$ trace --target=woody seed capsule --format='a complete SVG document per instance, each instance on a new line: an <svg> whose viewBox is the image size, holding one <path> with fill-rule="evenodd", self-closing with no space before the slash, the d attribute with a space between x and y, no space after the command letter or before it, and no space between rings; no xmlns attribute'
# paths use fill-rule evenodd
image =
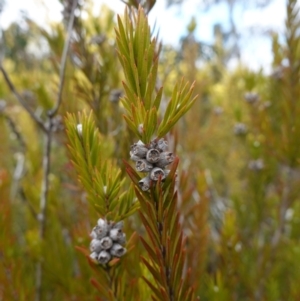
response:
<svg viewBox="0 0 300 301"><path fill-rule="evenodd" d="M156 149L150 149L147 153L146 157L147 161L151 163L155 163L159 161L160 157L160 152Z"/></svg>
<svg viewBox="0 0 300 301"><path fill-rule="evenodd" d="M145 146L144 144L136 143L135 144L131 146L131 150L132 154L141 158L145 157L146 154L148 150Z"/></svg>
<svg viewBox="0 0 300 301"><path fill-rule="evenodd" d="M115 89L111 90L109 97L109 100L114 103L118 102L120 98L122 95L122 90L118 89Z"/></svg>
<svg viewBox="0 0 300 301"><path fill-rule="evenodd" d="M150 177L151 179L156 181L160 178L163 179L165 178L165 174L163 170L161 168L157 167L156 167L152 169L150 173Z"/></svg>
<svg viewBox="0 0 300 301"><path fill-rule="evenodd" d="M166 177L170 174L171 170L164 169L166 170L164 170L165 176ZM177 170L175 173L175 177L179 176L178 175Z"/></svg>
<svg viewBox="0 0 300 301"><path fill-rule="evenodd" d="M113 243L111 238L109 237L105 237L101 239L100 242L101 248L105 250L110 249Z"/></svg>
<svg viewBox="0 0 300 301"><path fill-rule="evenodd" d="M145 191L149 190L151 184L151 180L148 176L144 178L139 181L139 185L142 190Z"/></svg>
<svg viewBox="0 0 300 301"><path fill-rule="evenodd" d="M124 245L126 242L126 234L124 233L122 233L122 236L118 238L115 242L120 243L118 244Z"/></svg>
<svg viewBox="0 0 300 301"><path fill-rule="evenodd" d="M126 249L120 245L118 244L114 244L111 249L110 251L111 255L116 256L114 257L119 257L123 256L126 252Z"/></svg>
<svg viewBox="0 0 300 301"><path fill-rule="evenodd" d="M258 101L259 99L259 95L255 92L248 92L246 93L245 93L244 97L245 101L249 103L250 104L252 104Z"/></svg>
<svg viewBox="0 0 300 301"><path fill-rule="evenodd" d="M162 138L163 139L158 140L157 145L157 149L159 149L161 151L165 151L167 149L168 145L167 141Z"/></svg>
<svg viewBox="0 0 300 301"><path fill-rule="evenodd" d="M90 251L93 252L99 253L102 249L100 240L96 239L93 239L90 244Z"/></svg>
<svg viewBox="0 0 300 301"><path fill-rule="evenodd" d="M234 127L234 134L239 136L244 135L247 133L247 126L243 123L236 123Z"/></svg>
<svg viewBox="0 0 300 301"><path fill-rule="evenodd" d="M257 159L255 160L251 160L248 165L248 168L251 170L255 171L259 171L263 169L264 167L264 163L262 159Z"/></svg>
<svg viewBox="0 0 300 301"><path fill-rule="evenodd" d="M98 218L97 225L102 228L103 228L107 226L107 223L104 219L100 218L99 220Z"/></svg>
<svg viewBox="0 0 300 301"><path fill-rule="evenodd" d="M95 239L100 239L106 236L107 232L108 228L107 230L107 224L106 226L102 226L96 225L98 226L95 226L90 234L91 237Z"/></svg>
<svg viewBox="0 0 300 301"><path fill-rule="evenodd" d="M98 259L99 263L104 264L108 263L109 262L111 258L111 254L106 251L103 250L103 252L102 250L98 256Z"/></svg>
<svg viewBox="0 0 300 301"><path fill-rule="evenodd" d="M149 172L153 167L153 165L148 162L148 161L144 159L141 159L136 162L136 170L140 172Z"/></svg>
<svg viewBox="0 0 300 301"><path fill-rule="evenodd" d="M111 230L110 230L109 234L110 238L114 241L119 240L117 239L122 238L123 234L122 230L120 229L113 229Z"/></svg>
<svg viewBox="0 0 300 301"><path fill-rule="evenodd" d="M94 260L97 260L98 256L98 253L97 252L93 252L90 254L90 258Z"/></svg>
<svg viewBox="0 0 300 301"><path fill-rule="evenodd" d="M152 140L149 144L149 149L156 149L157 147L157 141L156 140Z"/></svg>
<svg viewBox="0 0 300 301"><path fill-rule="evenodd" d="M160 154L160 156L159 160L156 164L157 167L161 167L162 168L170 164L174 161L174 157L173 153L169 152L164 152Z"/></svg>
<svg viewBox="0 0 300 301"><path fill-rule="evenodd" d="M164 170L165 176L166 177L170 174L171 170ZM176 172L175 175L177 175Z"/></svg>
<svg viewBox="0 0 300 301"><path fill-rule="evenodd" d="M116 224L114 224L112 228L115 229L122 229L124 224L124 222L122 221L117 222Z"/></svg>
<svg viewBox="0 0 300 301"><path fill-rule="evenodd" d="M134 155L132 151L130 151L130 159L133 161L137 161L141 159L139 156L135 155Z"/></svg>

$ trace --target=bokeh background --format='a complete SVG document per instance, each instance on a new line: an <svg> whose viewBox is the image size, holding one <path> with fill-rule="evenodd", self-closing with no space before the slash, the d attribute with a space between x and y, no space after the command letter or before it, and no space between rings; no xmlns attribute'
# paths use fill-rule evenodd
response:
<svg viewBox="0 0 300 301"><path fill-rule="evenodd" d="M182 77L195 82L195 95L199 95L194 106L167 137L170 147L180 158L178 177L179 209L186 239L187 265L192 267L191 283L202 300L300 301L300 168L300 102L300 31L299 3L295 0L192 0L180 1L158 1L148 13L150 26L162 43L159 66L159 84L164 86L163 105L170 98L175 82ZM39 217L44 168L43 163L45 142L43 133L18 100L1 74L0 82L0 300L97 300L98 292L90 283L91 277L97 277L84 256L76 250L76 246L89 248L89 234L98 217L95 211L87 204L85 192L79 184L69 156L64 126L66 112L90 111L103 141L106 158L115 160L126 178L122 159L129 159L129 146L135 142L122 119L124 109L118 98L123 92L122 81L124 77L117 57L115 36L116 14L123 14L125 5L121 0L99 1L79 1L76 12L62 95L62 104L56 117L51 153L46 231L42 240L39 234ZM0 24L1 28L0 59L17 92L23 99L27 108L42 120L46 120L46 112L55 104L59 87L59 70L69 17L71 1L6 0L1 2ZM151 291L140 278L148 272L136 258L145 252L137 239L135 247L124 260L126 268L121 278L126 280L129 297L120 300L151 300ZM134 214L125 220L125 230L128 236L135 232L146 235L138 216ZM37 299L37 262L43 262L43 278L40 299ZM146 10L151 1L141 1ZM136 1L128 1L133 10Z"/></svg>

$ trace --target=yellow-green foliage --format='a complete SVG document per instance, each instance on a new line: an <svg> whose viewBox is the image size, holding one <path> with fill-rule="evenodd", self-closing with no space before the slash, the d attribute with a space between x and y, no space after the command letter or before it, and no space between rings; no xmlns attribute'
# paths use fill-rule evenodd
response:
<svg viewBox="0 0 300 301"><path fill-rule="evenodd" d="M142 10L135 10L133 0L128 12L118 18L104 6L98 16L93 16L90 6L85 9L86 17L76 24L67 62L62 102L53 124L45 233L42 239L39 232L41 187L44 180L43 165L45 134L14 96L4 78L0 76L0 153L0 300L35 300L37 263L42 263L43 274L40 300L117 301L180 300L225 301L289 301L300 300L300 142L300 27L297 0L288 0L285 39L282 43L277 34L273 34L273 72L268 76L263 70L255 72L242 65L230 71L222 61L225 50L217 39L215 44L216 52L212 59L199 65L198 45L193 34L194 22L181 50L160 46L148 26L147 17ZM43 121L47 121L47 111L56 104L62 51L66 37L66 31L62 24L52 24L49 32L31 22L27 22L32 33L31 42L47 41L49 51L38 57L25 55L13 46L16 27L11 27L5 32L11 49L1 63L28 108ZM171 174L161 186L157 185L148 193L140 190L137 184L141 177L132 167L129 158L130 145L140 139L147 144L156 137L166 137L170 150L177 155ZM101 268L88 258L89 234L100 216L116 222L124 219L124 231L127 236L126 255ZM149 11L156 1L147 1ZM78 124L82 124L82 132L78 131Z"/></svg>

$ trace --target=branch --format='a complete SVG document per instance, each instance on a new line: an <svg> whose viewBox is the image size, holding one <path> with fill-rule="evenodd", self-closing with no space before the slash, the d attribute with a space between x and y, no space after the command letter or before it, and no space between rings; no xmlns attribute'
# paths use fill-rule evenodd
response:
<svg viewBox="0 0 300 301"><path fill-rule="evenodd" d="M276 248L280 241L283 233L284 231L285 222L285 218L286 212L289 206L289 199L292 188L292 183L293 179L292 174L292 167L287 167L286 178L286 179L282 194L282 197L279 209L279 215L278 219L279 219L278 225L275 231L271 240L271 245L272 249L276 249Z"/></svg>
<svg viewBox="0 0 300 301"><path fill-rule="evenodd" d="M24 191L23 187L20 187L19 189L19 193L22 199L28 206L29 210L31 214L34 218L36 221L38 217L38 216L36 211L33 205L32 204L27 198Z"/></svg>
<svg viewBox="0 0 300 301"><path fill-rule="evenodd" d="M49 123L45 137L43 159L42 167L43 169L43 178L41 191L40 202L40 211L38 215L39 227L39 239L42 240L44 239L46 226L46 212L48 195L49 185L50 161L51 146L52 138L52 131L51 133L52 125L52 120L49 116ZM35 301L41 301L42 276L42 260L38 260L36 268L36 290Z"/></svg>
<svg viewBox="0 0 300 301"><path fill-rule="evenodd" d="M70 17L67 30L67 37L65 41L61 62L60 69L60 79L58 95L56 104L53 109L48 112L48 116L51 117L55 116L61 104L62 100L62 95L64 83L66 65L67 57L69 49L72 32L75 16L75 11L78 1L79 0L73 0L73 3Z"/></svg>
<svg viewBox="0 0 300 301"><path fill-rule="evenodd" d="M3 67L1 63L0 64L0 69L9 88L19 102L23 107L29 114L31 117L45 133L47 130L42 120L35 115L30 109L27 105L26 101L22 98L22 97L17 91L15 87L9 77L6 71Z"/></svg>
<svg viewBox="0 0 300 301"><path fill-rule="evenodd" d="M12 119L8 114L4 114L4 118L6 119L8 125L13 133L15 134L16 138L20 144L21 148L23 152L26 150L26 144L21 134L17 128L17 127Z"/></svg>
<svg viewBox="0 0 300 301"><path fill-rule="evenodd" d="M65 42L61 61L60 72L60 79L58 95L56 104L53 109L47 112L48 122L44 125L45 129L45 140L43 156L43 178L41 190L40 203L40 211L38 215L39 225L39 239L42 240L45 238L46 221L47 205L48 201L49 181L50 165L50 161L52 138L53 119L57 113L62 101L62 93L63 89L67 57L70 43L72 28L73 28L74 20L75 14L74 16L75 9L77 5L78 0L73 0L73 3L67 31L67 37ZM43 270L43 264L41 258L37 263L36 268L35 301L40 301L41 299L42 288Z"/></svg>

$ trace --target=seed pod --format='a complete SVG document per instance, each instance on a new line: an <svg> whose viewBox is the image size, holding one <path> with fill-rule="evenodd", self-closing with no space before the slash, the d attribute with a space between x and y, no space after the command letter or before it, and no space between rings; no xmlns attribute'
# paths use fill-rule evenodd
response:
<svg viewBox="0 0 300 301"><path fill-rule="evenodd" d="M149 172L153 167L153 165L148 162L148 161L144 159L141 159L136 162L136 170L140 172Z"/></svg>
<svg viewBox="0 0 300 301"><path fill-rule="evenodd" d="M106 250L111 248L113 243L111 238L109 237L105 237L100 240L100 244L102 249Z"/></svg>
<svg viewBox="0 0 300 301"><path fill-rule="evenodd" d="M215 115L219 116L220 115L222 114L224 110L223 109L222 107L218 106L216 106L213 111Z"/></svg>
<svg viewBox="0 0 300 301"><path fill-rule="evenodd" d="M168 165L172 163L174 161L174 157L173 153L169 152L164 152L160 153L160 158L158 162L156 164L157 167L159 167L163 168Z"/></svg>
<svg viewBox="0 0 300 301"><path fill-rule="evenodd" d="M93 228L91 235L94 238L100 239L106 236L110 228L106 220L105 220L101 218L99 219L98 219L96 227Z"/></svg>
<svg viewBox="0 0 300 301"><path fill-rule="evenodd" d="M165 176L166 177L170 174L171 170L164 169L166 170L164 170ZM175 175L176 178L178 174L176 170Z"/></svg>
<svg viewBox="0 0 300 301"><path fill-rule="evenodd" d="M162 180L165 179L165 175L164 171L160 168L158 167L156 167L152 169L150 173L150 178L155 181L156 181L161 177Z"/></svg>
<svg viewBox="0 0 300 301"><path fill-rule="evenodd" d="M283 78L285 69L284 66L280 65L281 66L278 66L273 69L271 74L269 75L273 78L277 80L279 80Z"/></svg>
<svg viewBox="0 0 300 301"><path fill-rule="evenodd" d="M103 227L107 226L107 221L101 218L99 219L98 219L97 223L99 227Z"/></svg>
<svg viewBox="0 0 300 301"><path fill-rule="evenodd" d="M92 36L92 37L89 41L90 44L94 44L101 45L106 39L106 35L104 34L99 34L101 35L96 35ZM117 89L113 89L111 92L111 93L116 90L119 90Z"/></svg>
<svg viewBox="0 0 300 301"><path fill-rule="evenodd" d="M151 149L147 152L146 157L147 161L151 163L155 163L159 161L160 157L160 152L156 149Z"/></svg>
<svg viewBox="0 0 300 301"><path fill-rule="evenodd" d="M114 244L111 249L110 252L112 256L119 257L123 256L126 252L126 249L119 244Z"/></svg>
<svg viewBox="0 0 300 301"><path fill-rule="evenodd" d="M260 171L265 168L264 163L262 159L257 159L255 160L251 160L248 165L248 168L251 170L256 171Z"/></svg>
<svg viewBox="0 0 300 301"><path fill-rule="evenodd" d="M97 239L99 240L107 235L108 228L107 225L102 226L96 225L98 226L95 226L90 234L90 235L92 238Z"/></svg>
<svg viewBox="0 0 300 301"><path fill-rule="evenodd" d="M115 229L122 229L124 225L124 223L125 222L121 221L119 222L115 224L114 224L112 228Z"/></svg>
<svg viewBox="0 0 300 301"><path fill-rule="evenodd" d="M168 145L167 141L162 138L163 139L158 140L157 145L157 149L159 149L161 151L165 151L167 149Z"/></svg>
<svg viewBox="0 0 300 301"><path fill-rule="evenodd" d="M139 142L134 144L134 145L131 146L131 150L132 154L139 157L140 158L144 158L146 155L148 151L148 149L143 143L139 141Z"/></svg>
<svg viewBox="0 0 300 301"><path fill-rule="evenodd" d="M126 234L124 233L122 233L122 236L117 239L116 242L120 244L120 245L124 245L126 242Z"/></svg>
<svg viewBox="0 0 300 301"><path fill-rule="evenodd" d="M149 189L151 185L151 180L148 176L144 178L139 181L139 185L143 191L145 191L149 190Z"/></svg>
<svg viewBox="0 0 300 301"><path fill-rule="evenodd" d="M124 245L126 242L126 237L125 233L122 232L122 230L117 229L113 229L109 231L109 235L111 239L115 242L120 243L118 244Z"/></svg>
<svg viewBox="0 0 300 301"><path fill-rule="evenodd" d="M118 89L114 89L110 91L109 100L113 103L117 103L122 95L123 91L122 93L122 90Z"/></svg>
<svg viewBox="0 0 300 301"><path fill-rule="evenodd" d="M97 260L98 256L98 253L94 252L90 254L90 258L94 260Z"/></svg>
<svg viewBox="0 0 300 301"><path fill-rule="evenodd" d="M134 155L132 151L130 151L130 159L133 161L137 161L141 159L139 156Z"/></svg>
<svg viewBox="0 0 300 301"><path fill-rule="evenodd" d="M90 251L93 252L99 253L102 250L102 246L100 240L97 239L93 239L90 244Z"/></svg>
<svg viewBox="0 0 300 301"><path fill-rule="evenodd" d="M245 135L247 132L247 126L243 123L236 123L234 126L234 134L238 136Z"/></svg>
<svg viewBox="0 0 300 301"><path fill-rule="evenodd" d="M91 236L94 240L95 239L97 238L97 234L96 227L94 227L91 232L90 234L90 238Z"/></svg>
<svg viewBox="0 0 300 301"><path fill-rule="evenodd" d="M152 149L156 149L157 147L157 140L155 139L153 140L149 143L149 148Z"/></svg>
<svg viewBox="0 0 300 301"><path fill-rule="evenodd" d="M118 239L123 237L123 233L121 229L114 229L110 230L109 234L110 238L114 241L118 240Z"/></svg>
<svg viewBox="0 0 300 301"><path fill-rule="evenodd" d="M102 250L98 256L98 259L99 263L104 264L105 264L109 262L111 258L111 254L108 252L103 250L103 252Z"/></svg>
<svg viewBox="0 0 300 301"><path fill-rule="evenodd" d="M259 95L255 92L248 92L246 93L245 93L244 97L245 101L249 103L250 104L252 104L258 101L259 99Z"/></svg>
<svg viewBox="0 0 300 301"><path fill-rule="evenodd" d="M166 178L168 176L171 171L172 170L164 170L165 176ZM177 175L177 173L174 174Z"/></svg>

